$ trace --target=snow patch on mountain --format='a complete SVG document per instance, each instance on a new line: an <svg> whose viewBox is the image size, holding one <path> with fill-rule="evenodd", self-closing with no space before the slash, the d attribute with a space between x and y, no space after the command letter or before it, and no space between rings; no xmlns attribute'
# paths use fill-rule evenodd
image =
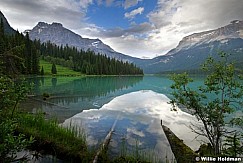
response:
<svg viewBox="0 0 243 163"><path fill-rule="evenodd" d="M97 42L93 42L92 45L93 46L97 48L98 48L98 46L100 42L101 41L95 41Z"/></svg>
<svg viewBox="0 0 243 163"><path fill-rule="evenodd" d="M243 29L241 30L239 30L239 35L242 39L243 37Z"/></svg>
<svg viewBox="0 0 243 163"><path fill-rule="evenodd" d="M185 50L204 44L207 44L215 41L219 41L222 43L227 43L227 39L239 38L243 38L243 21L237 20L233 21L228 25L214 30L212 30L199 33L195 33L185 37L181 40L176 48L172 51L171 51L166 55L172 55L178 52L178 51Z"/></svg>
<svg viewBox="0 0 243 163"><path fill-rule="evenodd" d="M227 39L223 39L225 40L221 40L220 43L225 44L230 40Z"/></svg>

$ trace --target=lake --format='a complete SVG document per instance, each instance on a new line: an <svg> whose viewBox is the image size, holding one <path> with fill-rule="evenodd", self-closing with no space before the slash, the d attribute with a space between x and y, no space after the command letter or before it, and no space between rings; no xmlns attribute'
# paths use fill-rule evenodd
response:
<svg viewBox="0 0 243 163"><path fill-rule="evenodd" d="M162 119L164 125L168 127L181 139L189 146L196 151L201 143L198 139L202 140L204 138L195 138L196 136L189 127L192 123L197 125L201 125L193 116L179 109L176 111L171 111L171 107L168 103L171 97L171 91L170 86L172 83L167 76L121 76L117 77L113 76L98 77L51 77L29 78L28 81L34 84L32 95L36 95L29 98L21 105L26 111L35 112L39 109L45 112L48 117L54 117L58 119L60 123L65 126L74 125L84 129L87 136L87 142L90 148L94 149L98 148L112 127L113 125L115 131L112 137L111 143L109 145L109 153L111 157L119 154L125 147L127 151L133 152L137 149L147 155L151 155L156 156L156 160L174 159L172 151L160 124ZM203 83L203 78L197 77L192 87L195 87ZM43 99L42 93L47 93L51 95L45 102Z"/></svg>

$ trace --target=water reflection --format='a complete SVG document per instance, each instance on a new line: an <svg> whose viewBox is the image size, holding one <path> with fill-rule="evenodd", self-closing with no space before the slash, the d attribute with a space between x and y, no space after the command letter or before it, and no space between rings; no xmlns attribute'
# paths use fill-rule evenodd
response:
<svg viewBox="0 0 243 163"><path fill-rule="evenodd" d="M112 77L55 77L57 78L47 77L30 78L27 80L30 84L32 83L33 87L32 94L36 95L30 98L23 103L22 104L22 108L32 112L38 109L41 109L49 115L57 117L59 120L63 120L83 111L88 109L99 108L104 104L108 102L118 95L122 94L122 92L131 91L131 89L144 78L141 76L127 76L117 77ZM50 98L45 101L43 99L42 93L46 93L50 94Z"/></svg>
<svg viewBox="0 0 243 163"><path fill-rule="evenodd" d="M126 76L116 77L118 76L110 77L106 76L102 77L103 76L100 76L96 77L35 77L27 78L28 83L33 84L34 88L33 89L33 93L37 95L41 95L42 93L47 92L51 94L64 94L69 93L80 94L80 93L92 95L101 95L101 96L114 91L127 88L132 87L143 79L143 76Z"/></svg>
<svg viewBox="0 0 243 163"><path fill-rule="evenodd" d="M99 146L117 118L118 120L115 127L115 133L112 138L112 142L110 145L111 153L117 155L121 149L122 145L122 138L126 139L128 149L131 150L137 144L142 151L155 151L161 160L165 160L165 157L173 159L173 156L169 144L161 127L160 122L161 118L163 120L163 124L169 127L177 135L184 140L184 142L194 149L198 149L198 142L194 139L196 135L192 133L188 126L192 123L200 125L194 117L178 109L178 112L171 111L171 107L168 103L169 99L165 95L153 92L154 91L137 91L117 97L107 104L98 110L96 109L86 110L76 115L69 119L65 120L64 125L69 125L71 124L86 128L88 142L90 146Z"/></svg>
<svg viewBox="0 0 243 163"><path fill-rule="evenodd" d="M52 80L52 87L55 88L56 88L57 82L57 78L52 78L51 82ZM43 77L42 81L44 79ZM44 84L44 81L43 82Z"/></svg>

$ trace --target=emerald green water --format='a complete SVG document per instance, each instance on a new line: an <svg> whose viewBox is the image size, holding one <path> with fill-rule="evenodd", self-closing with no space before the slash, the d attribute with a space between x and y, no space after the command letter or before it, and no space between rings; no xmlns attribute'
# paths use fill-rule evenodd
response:
<svg viewBox="0 0 243 163"><path fill-rule="evenodd" d="M113 99L118 96L132 92L143 90L152 90L156 92L164 94L169 95L170 91L169 87L172 82L166 77L145 76L145 77L140 76L134 77L130 76L126 77L122 76L123 77L58 77L54 78L48 77L44 78L29 78L28 81L33 84L33 90L32 94L36 97L29 98L24 104L24 109L29 111L34 112L38 109L41 109L49 115L57 117L58 119L62 121L72 116L85 110L93 109L97 109L101 108L104 104L108 103ZM46 93L50 94L50 98L43 102L43 99L42 93Z"/></svg>
<svg viewBox="0 0 243 163"><path fill-rule="evenodd" d="M140 76L100 77L64 77L28 78L29 83L33 83L33 97L29 97L22 105L24 109L31 112L35 112L39 109L45 112L47 116L57 118L64 126L75 125L86 130L88 145L92 148L98 148L116 121L114 128L115 130L109 147L109 151L111 155L118 155L124 145L124 139L127 150L131 153L137 145L139 150L148 154L152 152L160 160L165 160L165 158L174 159L173 153L171 151L170 146L160 125L160 121L163 120L163 124L170 128L181 139L194 150L198 149L201 138L195 139L196 135L192 133L189 127L191 123L201 125L193 116L180 110L176 112L171 111L171 107L168 103L171 97L171 91L170 86L172 83L167 76ZM203 84L203 77L197 77L191 87L196 87ZM49 99L43 100L43 93L51 94ZM237 111L237 114L242 114L242 111Z"/></svg>

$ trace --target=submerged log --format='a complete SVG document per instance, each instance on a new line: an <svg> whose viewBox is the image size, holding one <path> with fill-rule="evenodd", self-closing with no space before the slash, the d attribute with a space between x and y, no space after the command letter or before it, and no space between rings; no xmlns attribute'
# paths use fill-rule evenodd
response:
<svg viewBox="0 0 243 163"><path fill-rule="evenodd" d="M29 98L36 101L50 105L58 107L64 109L70 109L70 108L63 106L50 102L48 102L48 101L35 98L34 98L30 96L31 97L27 97Z"/></svg>
<svg viewBox="0 0 243 163"><path fill-rule="evenodd" d="M97 152L95 157L93 161L93 163L97 163L98 161L99 155L103 152L101 151L106 150L109 144L113 133L117 122L118 120L119 115L118 115L111 128L109 132L105 138L100 148Z"/></svg>
<svg viewBox="0 0 243 163"><path fill-rule="evenodd" d="M176 159L177 163L192 163L196 162L195 158L199 156L189 147L185 144L184 145L183 140L179 139L169 128L163 125L161 125L168 140L170 144L172 152L173 152Z"/></svg>

